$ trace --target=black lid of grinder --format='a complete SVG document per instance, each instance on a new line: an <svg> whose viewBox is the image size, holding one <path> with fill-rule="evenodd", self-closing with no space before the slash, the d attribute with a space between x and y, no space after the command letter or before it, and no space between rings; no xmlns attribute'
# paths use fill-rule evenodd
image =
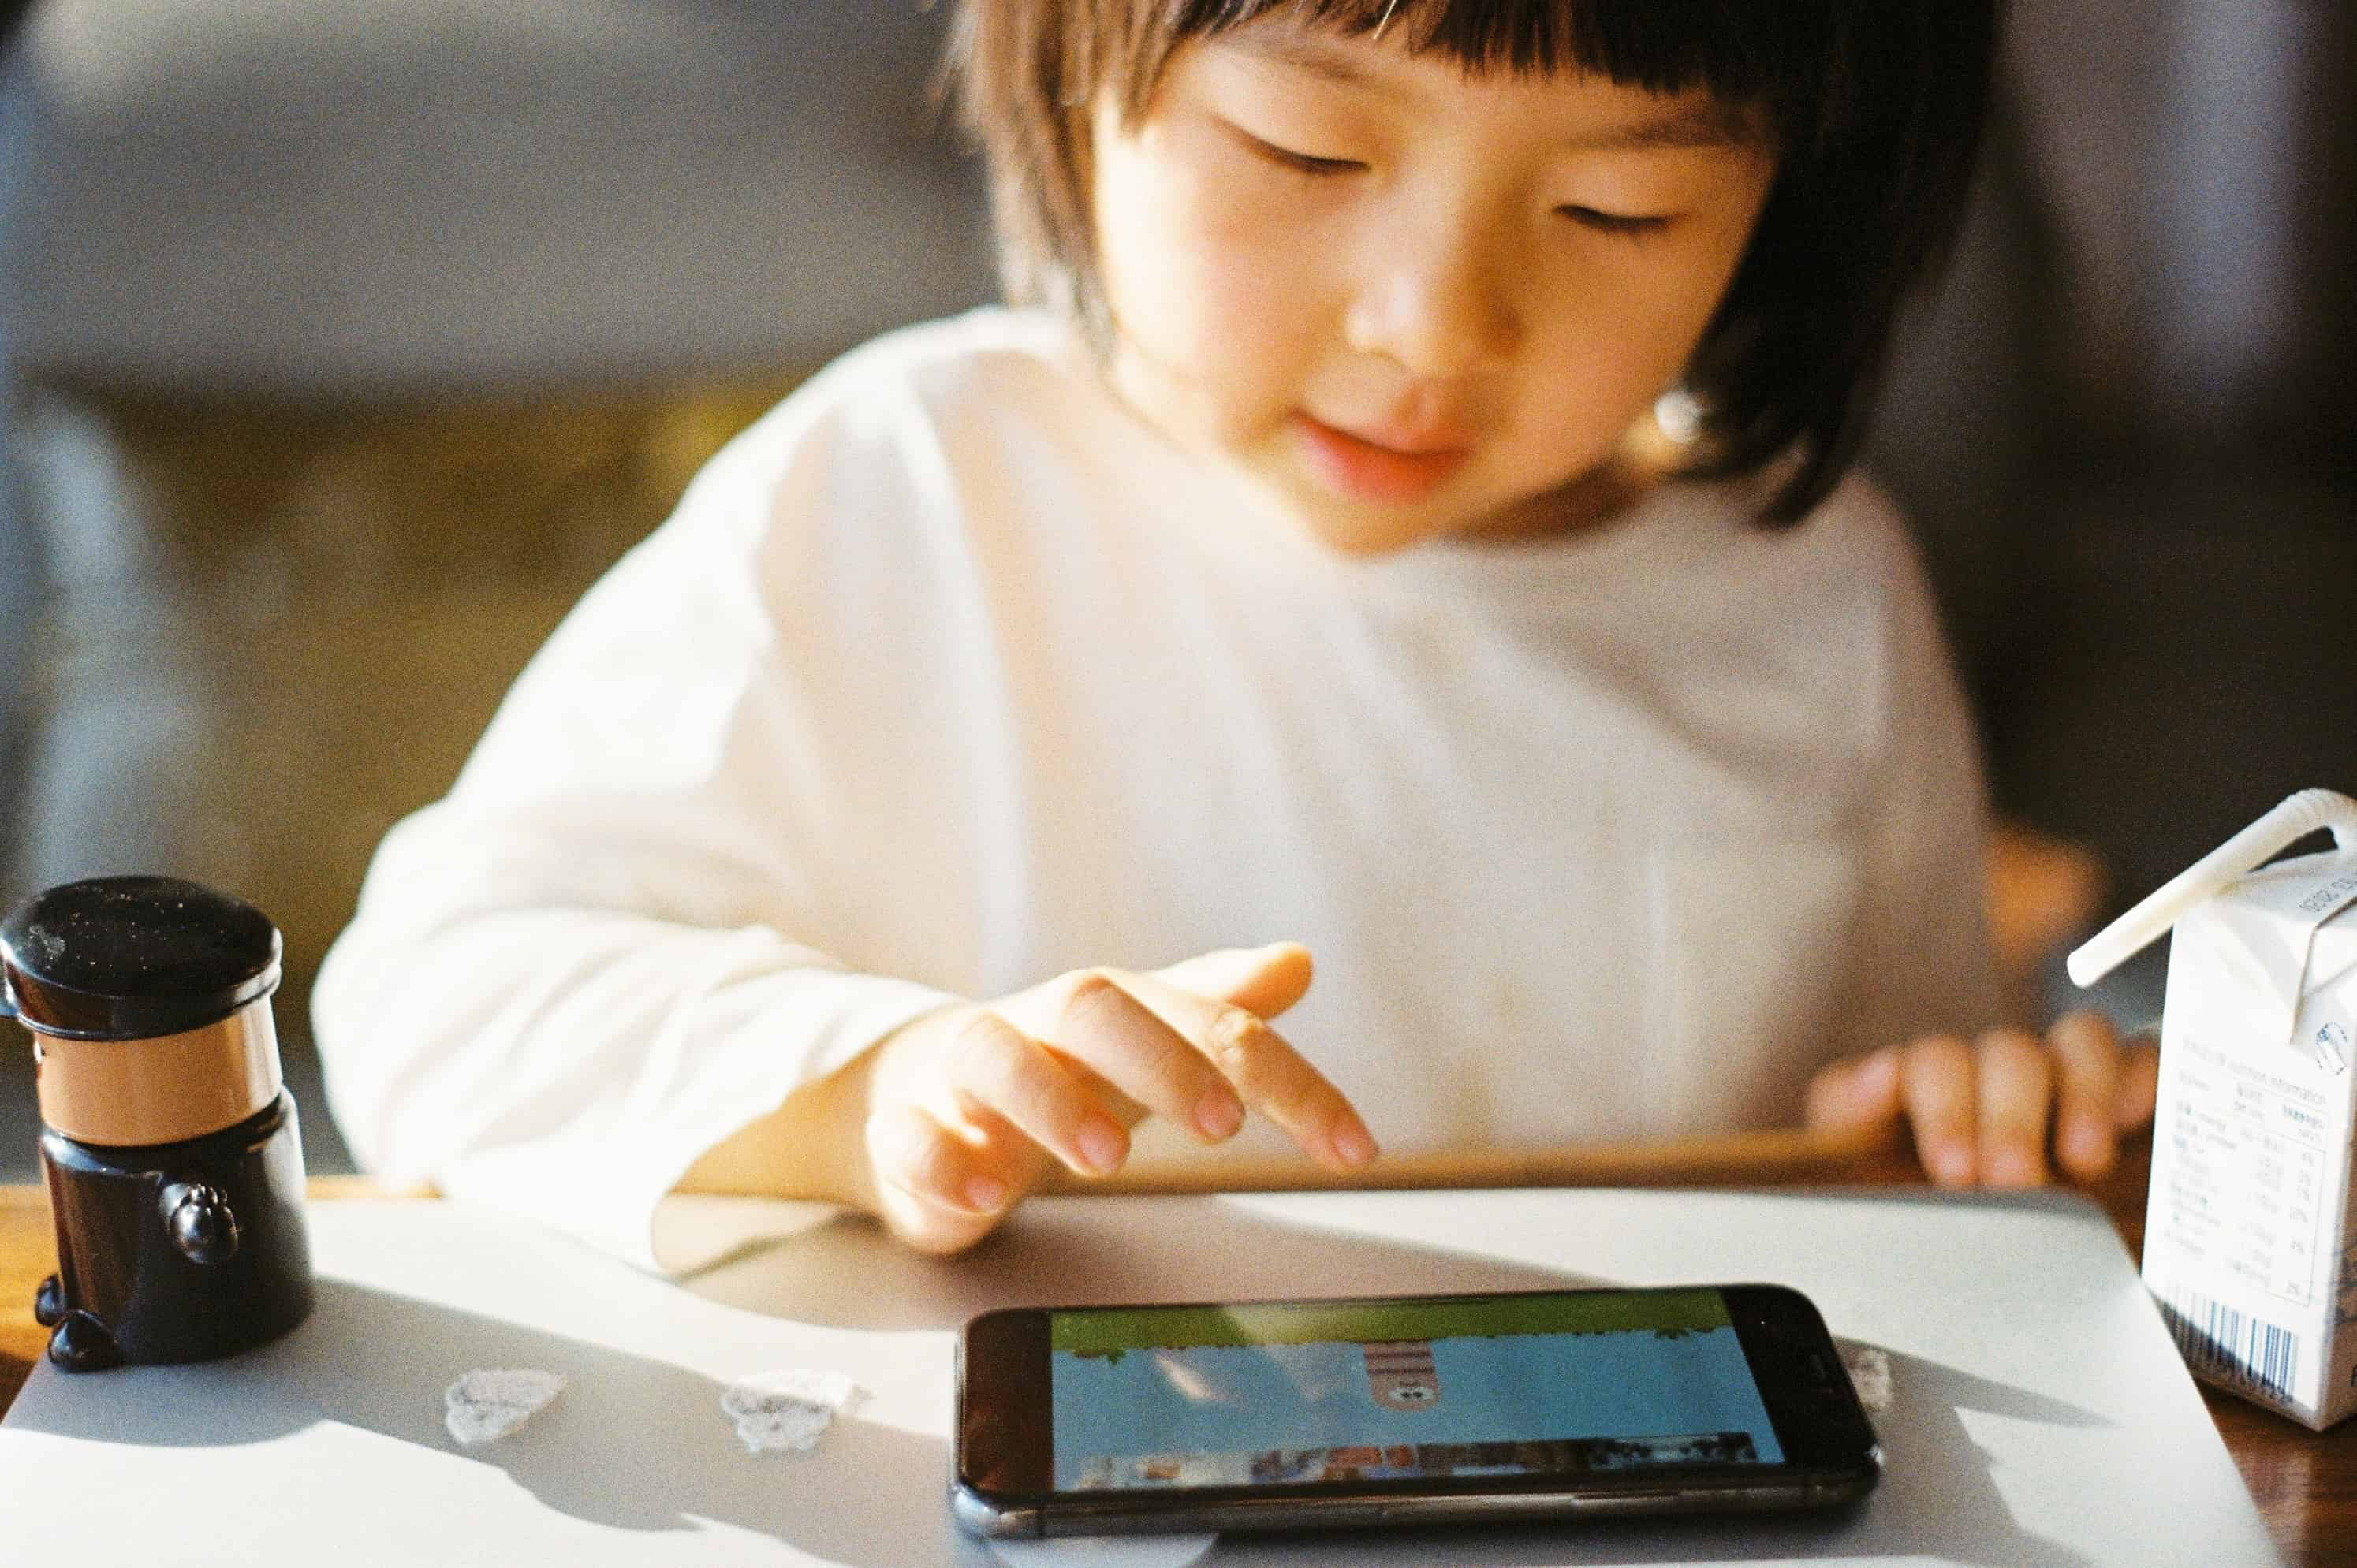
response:
<svg viewBox="0 0 2357 1568"><path fill-rule="evenodd" d="M205 1028L275 990L281 978L282 940L274 924L250 903L190 882L157 876L116 876L55 886L19 904L0 923L0 978L5 982L5 1001L27 1026L51 1036L84 1039L135 1039Z"/></svg>

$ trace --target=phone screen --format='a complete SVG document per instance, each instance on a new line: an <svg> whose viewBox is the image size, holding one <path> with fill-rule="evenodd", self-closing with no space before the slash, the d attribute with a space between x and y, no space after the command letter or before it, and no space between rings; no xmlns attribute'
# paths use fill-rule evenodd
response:
<svg viewBox="0 0 2357 1568"><path fill-rule="evenodd" d="M1781 1464L1785 1456L1724 1294L1714 1287L1344 1302L1102 1308L1047 1312L1050 1435L1057 1491L1256 1487Z"/></svg>

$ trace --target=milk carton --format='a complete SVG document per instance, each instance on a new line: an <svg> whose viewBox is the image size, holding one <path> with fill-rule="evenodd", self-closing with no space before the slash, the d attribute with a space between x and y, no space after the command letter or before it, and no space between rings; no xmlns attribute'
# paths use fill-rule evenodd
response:
<svg viewBox="0 0 2357 1568"><path fill-rule="evenodd" d="M2357 1025L2357 800L2320 789L2294 796L2138 906L2070 957L2070 974L2083 987L2174 926L2166 997L2143 1275L2196 1376L2320 1430L2357 1411L2357 1191L2351 1183ZM2320 827L2332 830L2335 850L2263 865L2270 856Z"/></svg>

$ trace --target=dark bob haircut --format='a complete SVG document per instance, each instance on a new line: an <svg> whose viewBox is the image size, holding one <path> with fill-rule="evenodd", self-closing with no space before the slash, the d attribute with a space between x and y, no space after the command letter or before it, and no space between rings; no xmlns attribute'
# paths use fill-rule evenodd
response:
<svg viewBox="0 0 2357 1568"><path fill-rule="evenodd" d="M1835 487L1858 450L1897 317L1911 287L1942 258L1959 221L1986 113L2001 0L959 0L946 67L965 122L987 156L1007 294L1018 303L1055 303L1074 311L1102 347L1108 340L1089 216L1091 106L1110 90L1133 120L1143 113L1165 64L1182 42L1278 14L1350 36L1381 29L1412 51L1450 57L1473 72L1588 70L1646 91L1700 89L1762 115L1780 162L1775 182L1738 269L1688 369L1685 384L1704 409L1705 473L1748 474L1790 453L1796 462L1761 521L1796 522Z"/></svg>

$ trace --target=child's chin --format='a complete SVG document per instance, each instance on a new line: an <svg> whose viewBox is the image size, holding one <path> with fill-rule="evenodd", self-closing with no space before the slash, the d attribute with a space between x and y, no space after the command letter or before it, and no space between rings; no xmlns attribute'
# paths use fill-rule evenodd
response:
<svg viewBox="0 0 2357 1568"><path fill-rule="evenodd" d="M1363 516L1337 516L1321 513L1302 519L1307 531L1321 544L1339 553L1360 557L1374 557L1394 553L1427 541L1443 531L1415 526L1397 519Z"/></svg>
<svg viewBox="0 0 2357 1568"><path fill-rule="evenodd" d="M1293 510L1306 531L1321 543L1339 553L1372 557L1396 553L1450 533L1452 520L1446 510L1436 505L1377 504L1342 499L1316 489L1299 498Z"/></svg>
<svg viewBox="0 0 2357 1568"><path fill-rule="evenodd" d="M1337 494L1316 476L1279 464L1250 464L1255 484L1310 540L1338 553L1366 558L1397 553L1449 532L1453 522L1448 509L1434 503L1381 503Z"/></svg>

